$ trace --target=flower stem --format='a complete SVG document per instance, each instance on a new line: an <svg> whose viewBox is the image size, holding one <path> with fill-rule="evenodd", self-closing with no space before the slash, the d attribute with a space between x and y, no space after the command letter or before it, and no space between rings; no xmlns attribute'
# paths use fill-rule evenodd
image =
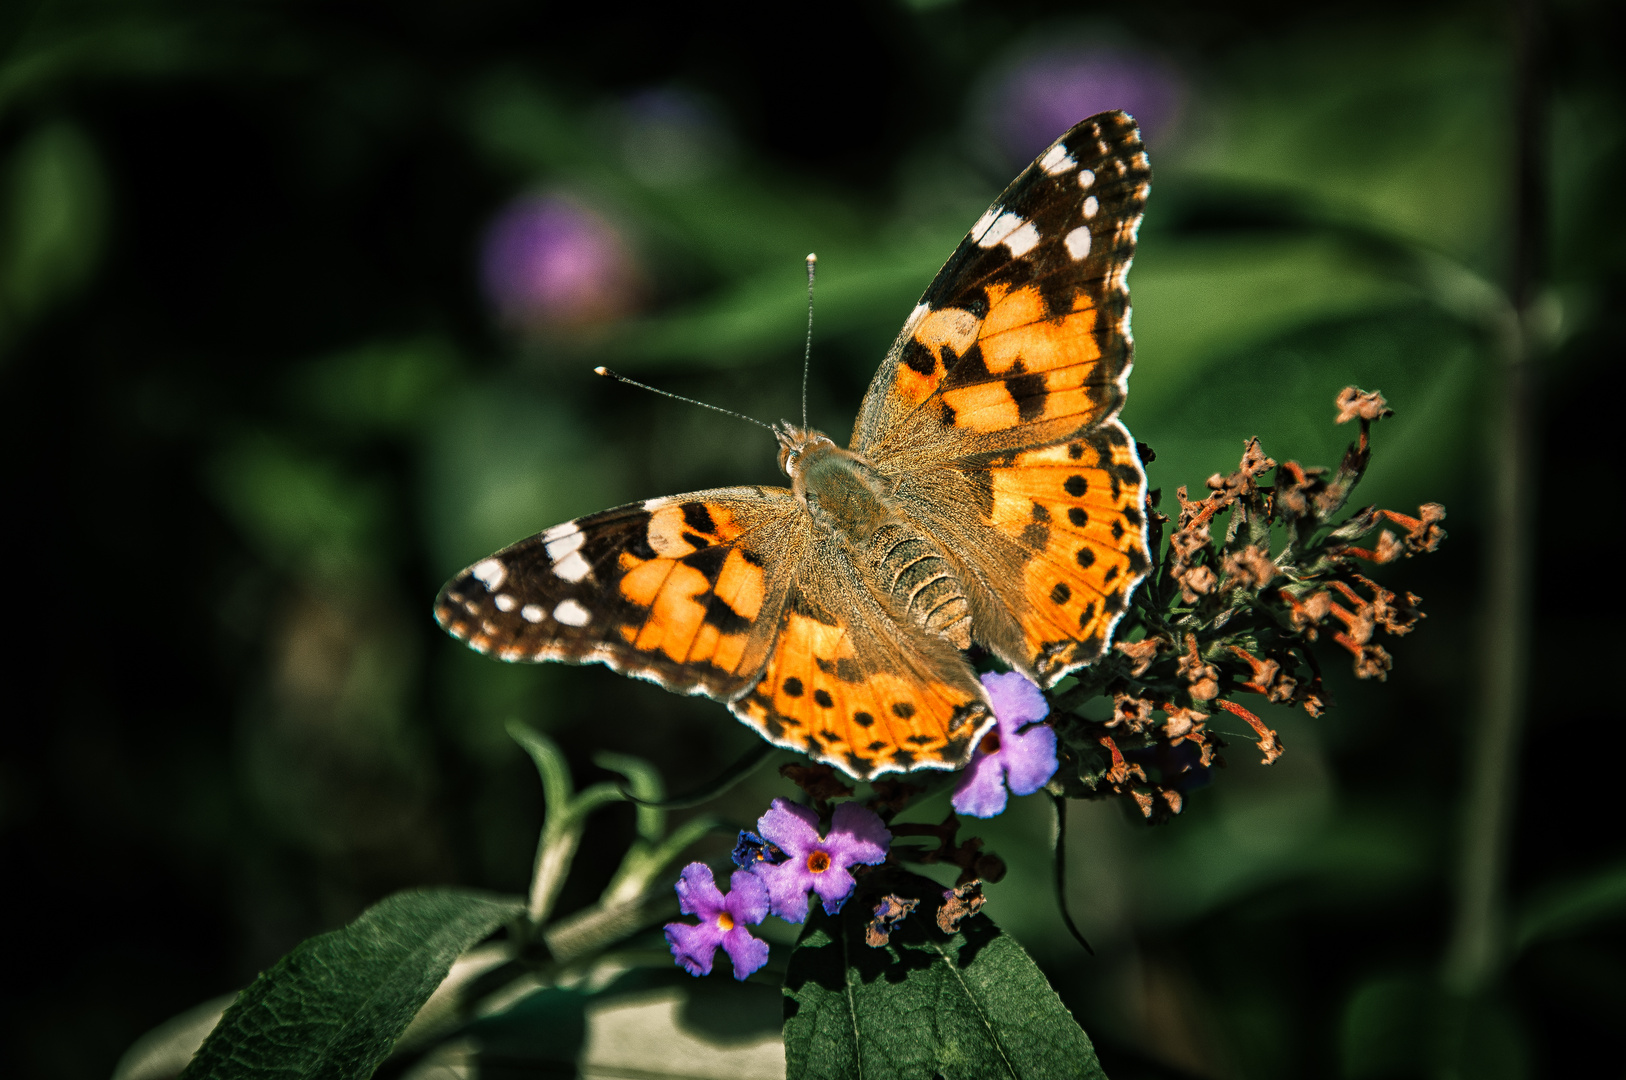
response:
<svg viewBox="0 0 1626 1080"><path fill-rule="evenodd" d="M1495 336L1502 360L1492 437L1493 493L1486 524L1488 543L1483 594L1486 599L1480 657L1480 701L1468 748L1454 920L1443 971L1445 987L1462 998L1477 995L1494 983L1506 958L1506 885L1509 842L1517 790L1516 758L1526 706L1535 506L1534 465L1538 411L1536 358L1529 317L1544 238L1544 193L1541 180L1542 86L1539 0L1516 0L1518 55L1515 247L1509 306Z"/></svg>

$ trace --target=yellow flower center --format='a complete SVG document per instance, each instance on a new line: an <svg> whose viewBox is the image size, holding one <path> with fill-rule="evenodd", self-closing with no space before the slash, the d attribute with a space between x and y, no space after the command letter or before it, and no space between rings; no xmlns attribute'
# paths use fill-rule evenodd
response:
<svg viewBox="0 0 1626 1080"><path fill-rule="evenodd" d="M717 925L724 931L730 931L735 925L732 916L726 912L722 912L717 917Z"/></svg>
<svg viewBox="0 0 1626 1080"><path fill-rule="evenodd" d="M821 850L816 850L807 857L807 869L814 873L822 873L829 869L831 862L829 855Z"/></svg>

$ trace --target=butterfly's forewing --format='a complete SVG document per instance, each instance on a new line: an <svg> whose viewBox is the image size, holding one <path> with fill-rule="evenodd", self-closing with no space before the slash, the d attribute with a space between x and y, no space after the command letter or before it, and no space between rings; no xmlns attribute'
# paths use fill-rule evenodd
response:
<svg viewBox="0 0 1626 1080"><path fill-rule="evenodd" d="M873 460L891 457L948 429L962 452L1012 449L1059 442L1115 417L1124 400L1131 357L1127 274L1150 182L1150 169L1132 118L1117 112L1098 115L1075 126L1018 176L968 233L923 296L873 380L855 426L852 447Z"/></svg>
<svg viewBox="0 0 1626 1080"><path fill-rule="evenodd" d="M447 583L436 602L435 617L446 630L478 650L508 661L600 662L626 674L649 679L669 689L729 700L752 687L772 646L805 532L795 499L785 489L738 486L628 505L568 522L517 543L473 565Z"/></svg>
<svg viewBox="0 0 1626 1080"><path fill-rule="evenodd" d="M871 385L854 432L853 447L898 482L898 496L967 568L979 609L976 638L1047 685L1100 654L1149 562L1143 506L1146 481L1131 438L1116 418L1125 396L1132 355L1126 278L1150 182L1150 169L1132 118L1107 112L1076 125L1019 176L967 235L922 298Z"/></svg>

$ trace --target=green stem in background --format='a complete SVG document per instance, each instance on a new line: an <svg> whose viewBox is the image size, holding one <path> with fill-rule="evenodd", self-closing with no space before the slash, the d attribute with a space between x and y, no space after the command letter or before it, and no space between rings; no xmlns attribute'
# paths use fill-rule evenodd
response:
<svg viewBox="0 0 1626 1080"><path fill-rule="evenodd" d="M519 723L509 723L508 732L531 756L538 770L544 790L545 815L537 850L527 905L527 917L534 928L547 922L573 859L587 816L597 807L623 799L618 785L602 782L575 795L565 759L553 741Z"/></svg>
<svg viewBox="0 0 1626 1080"><path fill-rule="evenodd" d="M1486 525L1488 545L1483 594L1486 602L1480 658L1480 701L1467 739L1466 788L1461 825L1455 914L1442 974L1446 988L1461 999L1476 996L1494 983L1507 956L1507 863L1517 783L1516 759L1526 706L1535 503L1534 480L1538 416L1536 354L1531 316L1540 255L1545 240L1541 140L1545 133L1539 6L1537 0L1516 2L1518 69L1516 130L1514 252L1510 299L1494 335L1502 363L1491 432L1493 489ZM1446 1060L1453 1063L1461 1055L1451 1051Z"/></svg>

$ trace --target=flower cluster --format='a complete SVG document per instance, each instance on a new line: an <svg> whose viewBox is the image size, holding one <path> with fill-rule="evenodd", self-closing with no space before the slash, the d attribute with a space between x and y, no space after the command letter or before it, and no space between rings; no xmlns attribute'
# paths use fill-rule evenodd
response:
<svg viewBox="0 0 1626 1080"><path fill-rule="evenodd" d="M694 975L709 974L716 949L720 946L728 953L737 979L744 979L768 961L768 946L743 928L760 922L770 913L797 924L807 919L810 892L819 896L826 914L836 914L857 885L851 868L882 863L893 837L879 816L857 802L836 805L828 832L820 835L819 818L813 809L777 799L758 822L758 834L743 833L733 855L740 869L731 876L731 892L726 896L716 887L711 869L701 862L690 863L677 886L682 912L700 917L699 925L675 922L666 925L666 936L677 962Z"/></svg>
<svg viewBox="0 0 1626 1080"><path fill-rule="evenodd" d="M778 798L758 822L758 832L742 832L733 852L732 891L726 896L717 888L711 869L698 861L687 866L677 887L683 913L700 917L699 924L669 923L665 932L676 961L693 975L709 974L717 947L726 950L737 978L744 979L767 962L767 946L743 928L760 922L770 913L795 924L807 919L810 893L818 897L826 914L836 915L857 887L853 869L885 862L894 835L874 810L854 802L839 802L830 814L830 829L821 835L817 811ZM1050 707L1039 687L1019 673L982 675L997 720L977 747L951 798L955 812L986 819L1004 811L1010 793L1027 796L1045 786L1057 769L1057 736L1044 722ZM915 862L956 862L965 881L996 880L1005 872L1002 860L980 852L980 839L953 845L957 822L952 814L942 826L898 826L906 835L936 835L942 851L908 851ZM783 769L820 805L853 793L824 766ZM892 926L913 910L917 900L894 897L883 901L871 926L871 944L884 944ZM887 809L887 792L900 796L919 789L878 782L874 804Z"/></svg>

